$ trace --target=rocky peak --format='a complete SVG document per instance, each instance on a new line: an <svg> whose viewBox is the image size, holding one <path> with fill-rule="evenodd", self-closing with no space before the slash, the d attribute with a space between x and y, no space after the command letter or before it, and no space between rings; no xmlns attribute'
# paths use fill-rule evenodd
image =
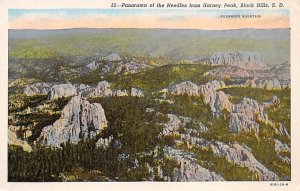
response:
<svg viewBox="0 0 300 191"><path fill-rule="evenodd" d="M218 65L235 66L246 69L251 70L259 70L264 69L267 67L266 66L263 62L259 54L254 52L217 52L210 56L210 61L212 64L213 65Z"/></svg>
<svg viewBox="0 0 300 191"><path fill-rule="evenodd" d="M92 138L104 128L107 126L107 122L104 111L100 103L95 103L91 104L86 100L81 98L81 96L74 96L69 102L62 111L61 117L51 125L44 127L39 138L45 145L57 147L61 144L69 141L73 143L77 143L81 139Z"/></svg>
<svg viewBox="0 0 300 191"><path fill-rule="evenodd" d="M228 97L225 93L221 91L216 91L219 89L226 87L225 83L222 81L214 80L210 82L209 82L204 85L200 85L199 88L199 94L202 95L203 95L204 101L205 103L209 104L210 107L213 113L213 114L218 116L220 112L224 109L227 109L229 112L231 109L232 105Z"/></svg>

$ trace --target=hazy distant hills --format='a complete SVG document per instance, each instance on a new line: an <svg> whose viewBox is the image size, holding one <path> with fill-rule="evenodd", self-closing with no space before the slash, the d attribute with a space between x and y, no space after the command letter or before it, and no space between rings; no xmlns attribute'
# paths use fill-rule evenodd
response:
<svg viewBox="0 0 300 191"><path fill-rule="evenodd" d="M67 29L63 30L9 30L9 58L29 58L38 59L58 57L63 57L71 59L80 64L85 64L85 58L97 56L103 56L113 52L125 56L129 55L158 57L162 56L177 60L187 59L192 60L207 58L212 54L219 51L249 51L258 52L266 63L270 65L279 64L289 60L290 54L290 29L275 29L265 30L251 29L229 30L203 30L159 29Z"/></svg>

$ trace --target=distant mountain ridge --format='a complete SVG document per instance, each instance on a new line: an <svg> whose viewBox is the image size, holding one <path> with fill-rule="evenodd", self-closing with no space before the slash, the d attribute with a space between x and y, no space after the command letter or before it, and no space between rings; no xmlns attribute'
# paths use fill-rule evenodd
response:
<svg viewBox="0 0 300 191"><path fill-rule="evenodd" d="M196 60L208 58L212 53L228 51L232 52L239 51L259 52L268 65L272 65L279 64L290 59L290 29L247 29L225 30L204 30L182 29L72 29L50 30L33 30L29 29L21 30L15 30L11 29L9 32L9 58L34 58L57 57L67 57L76 60L77 57L88 57L94 55L104 56L113 52L123 56L130 55L157 57L167 57L171 59L178 60L186 59L191 60Z"/></svg>

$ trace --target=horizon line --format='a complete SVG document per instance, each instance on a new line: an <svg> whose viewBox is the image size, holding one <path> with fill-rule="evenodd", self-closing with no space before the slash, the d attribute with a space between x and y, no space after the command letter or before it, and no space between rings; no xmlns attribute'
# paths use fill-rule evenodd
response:
<svg viewBox="0 0 300 191"><path fill-rule="evenodd" d="M92 27L74 27L69 28L65 28L49 29L45 29L27 28L10 28L7 30L27 30L46 31L63 30L67 30L86 29L124 29L131 29L142 30L149 29L168 30L196 30L213 31L220 31L239 30L274 30L287 29L291 29L291 27L277 28L241 28L223 29L208 29L190 28L143 28L127 27L129 28L122 27L118 28L118 27L98 28Z"/></svg>

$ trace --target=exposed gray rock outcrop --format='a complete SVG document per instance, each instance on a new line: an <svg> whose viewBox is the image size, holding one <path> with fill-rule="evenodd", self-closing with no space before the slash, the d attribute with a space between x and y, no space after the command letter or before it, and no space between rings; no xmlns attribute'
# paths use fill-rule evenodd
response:
<svg viewBox="0 0 300 191"><path fill-rule="evenodd" d="M109 136L108 138L100 138L96 143L96 147L102 148L106 149L104 148L107 148L112 141L113 140L113 136Z"/></svg>
<svg viewBox="0 0 300 191"><path fill-rule="evenodd" d="M176 149L175 149L168 147L164 147L164 152L166 156L171 157L177 162L178 166L174 169L173 173L173 177L171 177L171 181L182 182L203 181L224 181L224 178L214 172L212 172L196 163L198 161L194 158L193 154Z"/></svg>
<svg viewBox="0 0 300 191"><path fill-rule="evenodd" d="M214 114L218 115L221 111L221 110L226 109L230 110L231 108L231 104L229 100L227 95L223 92L216 90L226 87L225 83L222 81L214 80L210 82L209 82L204 85L202 85L198 86L190 81L186 81L179 84L176 84L169 87L168 90L169 93L175 95L183 95L194 96L198 96L202 95L205 103L209 104L211 109Z"/></svg>
<svg viewBox="0 0 300 191"><path fill-rule="evenodd" d="M209 82L204 85L200 85L199 88L199 94L202 95L203 95L204 101L205 103L209 104L211 109L213 113L214 114L218 116L223 109L225 109L229 111L231 110L232 105L228 98L228 97L224 92L220 91L215 91L217 90L225 87L226 86L224 82L223 81L219 81L215 80L210 82Z"/></svg>
<svg viewBox="0 0 300 191"><path fill-rule="evenodd" d="M81 98L81 96L74 96L69 102L62 111L61 117L52 125L44 127L41 133L39 140L41 140L43 144L50 146L59 147L60 144L70 141L72 143L77 143L81 139L91 138L98 134L101 130L107 126L107 122L104 111L100 103L96 103L90 104L89 102Z"/></svg>
<svg viewBox="0 0 300 191"><path fill-rule="evenodd" d="M96 70L99 66L96 62L97 61L94 61L92 62L86 66L90 71Z"/></svg>
<svg viewBox="0 0 300 191"><path fill-rule="evenodd" d="M229 127L230 131L234 133L239 133L243 131L246 132L253 132L258 133L259 129L259 125L254 121L250 120L248 116L243 113L232 113L230 116Z"/></svg>
<svg viewBox="0 0 300 191"><path fill-rule="evenodd" d="M144 97L144 94L142 90L134 88L131 88L131 96L140 97Z"/></svg>
<svg viewBox="0 0 300 191"><path fill-rule="evenodd" d="M121 72L122 70L124 73L125 74L134 74L139 72L140 70L148 67L148 65L134 61L131 61L125 64L122 64L117 67L116 70L117 71Z"/></svg>
<svg viewBox="0 0 300 191"><path fill-rule="evenodd" d="M91 97L100 97L111 96L113 93L111 89L111 88L110 84L106 81L103 81L99 82L95 88L91 88L87 90L87 95Z"/></svg>
<svg viewBox="0 0 300 191"><path fill-rule="evenodd" d="M194 136L189 135L192 133L190 132L189 132L185 134L180 134L180 141L182 141L186 143L188 143L188 145L200 147L204 146L205 143L206 145L206 141L204 139ZM194 131L193 133L198 133Z"/></svg>
<svg viewBox="0 0 300 191"><path fill-rule="evenodd" d="M286 156L287 153L288 155L289 154L290 156L291 151L290 147L286 144L284 144L280 141L276 139L274 140L275 144L275 151L277 154L277 155L282 161L290 164L291 162L291 160L289 156ZM286 154L284 155L281 153L286 153Z"/></svg>
<svg viewBox="0 0 300 191"><path fill-rule="evenodd" d="M116 90L114 91L113 91L112 95L117 97L128 96L128 94L127 90Z"/></svg>
<svg viewBox="0 0 300 191"><path fill-rule="evenodd" d="M274 181L279 180L278 176L273 172L269 170L259 162L258 162L252 154L248 149L248 148L242 146L238 144L232 144L228 145L224 143L217 141L210 145L214 153L218 156L225 156L227 160L236 164L240 166L246 167L251 171L258 174L259 176L259 180L268 181Z"/></svg>
<svg viewBox="0 0 300 191"><path fill-rule="evenodd" d="M44 83L40 82L42 83L37 83L29 85L26 85L23 92L28 96L30 96L42 94L48 94L49 91L52 86L52 84L48 83Z"/></svg>
<svg viewBox="0 0 300 191"><path fill-rule="evenodd" d="M185 81L187 82L182 82L182 83L171 86L168 91L172 94L175 95L184 95L193 96L197 96L199 95L199 91L198 86L190 81Z"/></svg>
<svg viewBox="0 0 300 191"><path fill-rule="evenodd" d="M76 95L77 92L75 87L71 84L58 84L60 85L55 85L49 90L48 97L49 100L53 100L64 97L68 97Z"/></svg>
<svg viewBox="0 0 300 191"><path fill-rule="evenodd" d="M263 102L263 106L266 108L267 107L272 107L272 106L280 104L280 100L277 96L273 95L272 97L273 98L267 101Z"/></svg>
<svg viewBox="0 0 300 191"><path fill-rule="evenodd" d="M278 89L283 89L289 87L290 89L290 81L279 81L278 78L277 78L273 77L275 78L270 78L258 79L248 80L245 85L245 86L249 86L255 88L261 88L269 90Z"/></svg>
<svg viewBox="0 0 300 191"><path fill-rule="evenodd" d="M235 66L246 69L251 70L258 70L265 69L266 67L261 58L259 54L254 52L216 52L210 57L210 61L212 64L213 65L218 65Z"/></svg>
<svg viewBox="0 0 300 191"><path fill-rule="evenodd" d="M211 70L207 73L210 75L225 79L242 78L252 78L257 76L261 74L260 73L254 72L250 70L245 69L238 67L230 66L227 66L223 67L218 67Z"/></svg>
<svg viewBox="0 0 300 191"><path fill-rule="evenodd" d="M167 116L169 119L170 120L166 123L164 123L162 124L164 128L163 129L163 133L164 135L174 132L176 132L182 124L181 123L180 119L175 115L171 114L167 114Z"/></svg>
<svg viewBox="0 0 300 191"><path fill-rule="evenodd" d="M223 177L222 177L214 172L212 172L196 163L194 163L189 160L183 158L179 158L179 157L174 160L176 160L179 167L175 168L174 173L174 174L171 180L173 181L180 182L186 182L205 181L224 181Z"/></svg>
<svg viewBox="0 0 300 191"><path fill-rule="evenodd" d="M75 85L76 90L78 94L85 91L86 90L90 89L91 87L91 86L84 84L79 84Z"/></svg>
<svg viewBox="0 0 300 191"><path fill-rule="evenodd" d="M171 86L168 90L171 94L176 95L202 95L205 103L209 105L212 112L215 116L219 116L223 110L230 112L229 128L231 132L239 133L243 131L249 132L252 131L258 133L259 129L259 125L256 121L257 119L261 121L268 122L267 118L264 113L264 107L268 104L259 105L257 101L249 98L244 98L240 103L236 104L231 103L228 97L230 96L219 90L226 87L226 84L222 81L214 80L203 85L198 86L189 81L178 84ZM275 96L271 99L272 104L276 104L281 101ZM198 94L196 92L198 88Z"/></svg>
<svg viewBox="0 0 300 191"><path fill-rule="evenodd" d="M229 100L229 98L227 94L226 95L223 91L219 91L217 92L216 93L216 97L214 102L214 106L213 106L217 112L218 114L223 110L231 111L234 104L232 104Z"/></svg>
<svg viewBox="0 0 300 191"><path fill-rule="evenodd" d="M258 123L255 122L257 117L260 120L265 120L264 112L263 110L263 106L261 106L254 100L249 98L245 98L238 104L234 105L232 110L231 112L229 126L230 131L235 132L247 131L246 132L252 131L257 132L259 131L259 127Z"/></svg>
<svg viewBox="0 0 300 191"><path fill-rule="evenodd" d="M180 127L183 127L187 129L187 131L191 131L193 130L196 132L194 133L205 132L209 129L200 121L198 120L193 120L192 118L180 116L179 117L173 114L167 114L168 119L169 119L167 123L163 123L162 122L163 128L164 126L162 134L167 135L171 133L175 134L179 134L178 130L179 130ZM147 107L148 112L153 112L155 111L148 110L149 108L148 109Z"/></svg>
<svg viewBox="0 0 300 191"><path fill-rule="evenodd" d="M287 137L289 140L291 138L285 126L281 123L279 123L279 128L277 129L275 129L279 135Z"/></svg>

